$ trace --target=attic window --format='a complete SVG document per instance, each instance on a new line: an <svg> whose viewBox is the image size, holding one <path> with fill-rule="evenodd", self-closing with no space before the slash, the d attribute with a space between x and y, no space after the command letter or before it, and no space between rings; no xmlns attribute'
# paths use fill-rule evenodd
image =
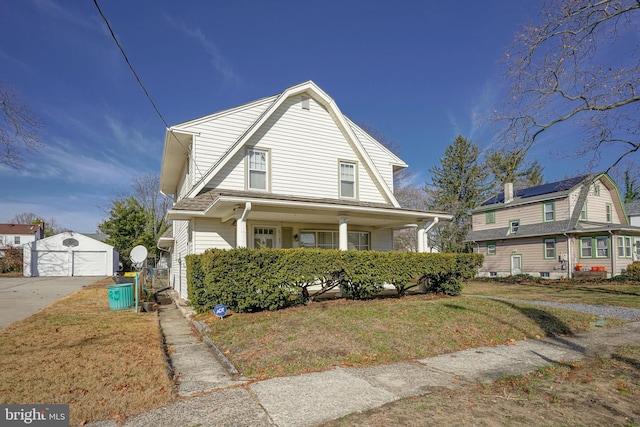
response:
<svg viewBox="0 0 640 427"><path fill-rule="evenodd" d="M304 96L304 94L301 98L301 105L302 109L309 110L310 108L310 100L308 96Z"/></svg>
<svg viewBox="0 0 640 427"><path fill-rule="evenodd" d="M510 225L509 230L509 234L516 234L518 230L519 226L519 220L511 220L509 224Z"/></svg>

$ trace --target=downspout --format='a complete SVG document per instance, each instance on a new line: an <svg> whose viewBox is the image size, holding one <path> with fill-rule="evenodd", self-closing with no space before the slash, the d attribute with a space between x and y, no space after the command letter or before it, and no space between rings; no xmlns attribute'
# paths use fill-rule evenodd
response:
<svg viewBox="0 0 640 427"><path fill-rule="evenodd" d="M245 207L242 213L237 217L236 224L236 248L247 248L247 238L246 219L252 207L251 202L246 202Z"/></svg>
<svg viewBox="0 0 640 427"><path fill-rule="evenodd" d="M611 277L612 279L615 275L616 268L617 266L616 261L618 254L614 254L614 249L615 247L617 252L617 242L614 241L614 237L615 237L614 233L610 230L609 231L611 237L610 241L611 249L611 269L612 269L611 273Z"/></svg>
<svg viewBox="0 0 640 427"><path fill-rule="evenodd" d="M417 251L420 253L425 252L425 236L435 225L439 222L439 218L436 216L430 224L425 228L419 227L418 230L418 243L417 241L418 245Z"/></svg>
<svg viewBox="0 0 640 427"><path fill-rule="evenodd" d="M572 250L571 242L572 238L565 232L563 232L563 234L567 239L567 271L568 277L570 280L573 276L572 261Z"/></svg>

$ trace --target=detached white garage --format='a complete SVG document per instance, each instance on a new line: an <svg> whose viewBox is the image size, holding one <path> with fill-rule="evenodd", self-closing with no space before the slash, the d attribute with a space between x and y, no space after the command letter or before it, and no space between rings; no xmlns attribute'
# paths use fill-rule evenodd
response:
<svg viewBox="0 0 640 427"><path fill-rule="evenodd" d="M112 246L76 232L65 232L23 245L23 276L111 276L118 270L119 254Z"/></svg>

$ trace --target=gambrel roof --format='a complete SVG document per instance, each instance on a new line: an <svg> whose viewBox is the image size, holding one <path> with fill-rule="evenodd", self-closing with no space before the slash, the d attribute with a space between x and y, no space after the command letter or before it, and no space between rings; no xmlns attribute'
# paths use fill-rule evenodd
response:
<svg viewBox="0 0 640 427"><path fill-rule="evenodd" d="M407 167L405 163L343 115L335 101L312 81L308 81L288 88L280 94L265 98L237 107L173 126L167 130L161 175L161 192L171 195L180 177L182 161L178 162L178 158L184 159L185 153L191 140L191 135L188 128L195 123L202 121L212 120L248 107L257 107L255 111L262 111L249 126L248 125L207 171L203 171L202 175L192 188L188 190L184 198L194 198L204 191L207 185L247 143L267 122L284 102L291 97L303 94L310 96L327 110L333 121L351 145L380 192L391 206L400 207L389 184L387 184L364 146L364 142L376 144L379 149L384 150L391 164L396 167ZM360 139L366 137L366 142Z"/></svg>

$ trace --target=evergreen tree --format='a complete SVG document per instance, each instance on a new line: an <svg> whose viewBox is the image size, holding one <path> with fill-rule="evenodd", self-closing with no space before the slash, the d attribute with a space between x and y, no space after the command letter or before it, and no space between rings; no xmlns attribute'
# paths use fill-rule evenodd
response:
<svg viewBox="0 0 640 427"><path fill-rule="evenodd" d="M528 166L524 161L525 155L524 151L517 150L510 152L493 151L487 158L485 163L487 167L491 172L493 176L491 185L494 191L498 192L501 191L505 183L513 183L515 188L527 188L543 184L542 165L536 160Z"/></svg>
<svg viewBox="0 0 640 427"><path fill-rule="evenodd" d="M624 203L630 203L639 199L640 197L640 193L638 189L636 184L637 184L635 179L631 179L629 172L629 170L625 170L624 174L625 190L624 199Z"/></svg>
<svg viewBox="0 0 640 427"><path fill-rule="evenodd" d="M126 269L131 268L130 253L133 248L138 245L144 245L150 252L156 247L152 234L148 232L147 222L147 214L141 204L133 197L114 201L109 213L109 218L102 222L98 227L101 232L109 236L105 242L115 247L119 253Z"/></svg>
<svg viewBox="0 0 640 427"><path fill-rule="evenodd" d="M426 183L425 190L430 196L429 209L444 212L453 216L450 222L445 221L438 224L434 229L434 233L431 237L436 247L442 252L464 252L470 250L463 242L471 227L471 210L487 197L487 184L488 174L485 168L479 164L479 148L461 136L457 136L452 145L448 146L445 152L445 157L441 159L440 166L435 166L429 170L432 175L432 184Z"/></svg>

